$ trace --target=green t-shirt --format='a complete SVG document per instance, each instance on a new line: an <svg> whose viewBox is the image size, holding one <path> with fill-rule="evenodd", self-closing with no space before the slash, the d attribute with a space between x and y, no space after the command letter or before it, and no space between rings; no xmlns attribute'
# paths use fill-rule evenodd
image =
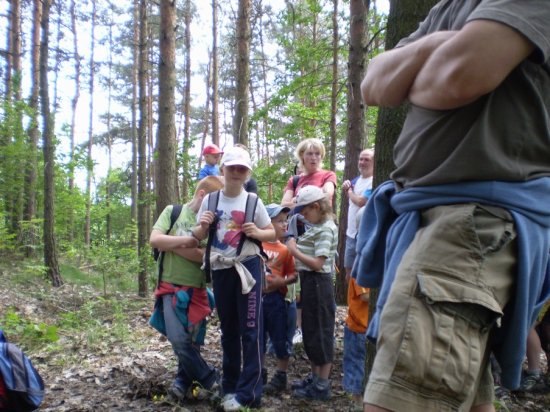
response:
<svg viewBox="0 0 550 412"><path fill-rule="evenodd" d="M190 261L172 252L168 252L164 255L162 280L174 284L193 287L205 287L206 283L204 271L200 269L201 263ZM191 230L196 224L196 213L191 210L187 205L184 205L180 214L169 234L177 236L191 236ZM165 234L170 226L170 217L173 206L169 205L163 211L152 228ZM157 272L158 270L158 261L157 263Z"/></svg>

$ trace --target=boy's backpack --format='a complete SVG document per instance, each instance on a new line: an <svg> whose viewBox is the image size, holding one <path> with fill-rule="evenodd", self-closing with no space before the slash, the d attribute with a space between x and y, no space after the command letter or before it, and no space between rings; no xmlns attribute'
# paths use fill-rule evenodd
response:
<svg viewBox="0 0 550 412"><path fill-rule="evenodd" d="M0 411L12 411L23 412L36 410L42 402L44 395L44 386L42 378L37 371L32 365L28 357L14 344L8 343L4 335L3 331L0 330Z"/></svg>
<svg viewBox="0 0 550 412"><path fill-rule="evenodd" d="M204 265L207 283L211 282L211 277L210 254L213 240L216 232L218 217L216 216L209 228L207 245L205 252ZM258 196L254 193L248 192L245 210L245 214L244 223L253 222L258 200ZM245 241L249 240L256 244L259 248L262 256L265 256L261 242L256 239L247 237L243 232L242 234L236 252L238 257L240 254ZM210 193L208 200L207 210L216 213L217 206L219 201L220 191Z"/></svg>
<svg viewBox="0 0 550 412"><path fill-rule="evenodd" d="M157 248L153 248L153 254L154 260L159 262L158 283L159 285L161 280L163 269L163 262L165 253L160 251ZM182 205L173 205L170 217L170 224L169 228L165 234L169 234L182 211Z"/></svg>

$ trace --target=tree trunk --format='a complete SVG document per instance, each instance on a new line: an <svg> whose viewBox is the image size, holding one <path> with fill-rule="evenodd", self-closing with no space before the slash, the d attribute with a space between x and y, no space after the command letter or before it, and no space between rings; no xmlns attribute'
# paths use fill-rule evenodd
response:
<svg viewBox="0 0 550 412"><path fill-rule="evenodd" d="M380 108L378 116L375 151L376 160L374 166L374 187L388 179L395 166L393 162L393 147L401 131L406 113L406 107L403 105L397 108ZM424 19L431 8L436 4L438 0L395 0L390 2L390 10L388 20L385 50L392 49L400 39L407 36L417 28L419 23ZM367 348L367 355L366 376L370 375L375 355L375 349L374 345L369 344ZM369 307L369 313L375 313L379 289L371 289Z"/></svg>
<svg viewBox="0 0 550 412"><path fill-rule="evenodd" d="M108 12L109 14L109 34L108 32L109 40L108 69L107 87L108 91L106 121L107 130L105 135L106 141L105 141L108 153L108 163L107 176L105 184L105 206L107 211L105 216L106 220L106 238L108 242L111 239L112 229L112 215L110 210L111 198L111 185L112 163L112 155L113 137L111 131L111 123L112 117L111 110L112 100L113 68L113 50L115 47L113 40L113 25L115 24L113 20L113 12L111 8Z"/></svg>
<svg viewBox="0 0 550 412"><path fill-rule="evenodd" d="M54 114L56 114L59 106L58 92L59 74L61 67L61 40L63 34L61 28L61 22L63 10L63 2L57 1L53 3L56 7L57 18L56 19L56 37L55 52L53 92L54 92L53 99L53 108Z"/></svg>
<svg viewBox="0 0 550 412"><path fill-rule="evenodd" d="M75 0L71 0L70 10L71 20L71 31L73 38L74 70L74 77L75 91L71 103L70 143L69 164L69 191L71 195L75 194L75 178L74 174L75 170L75 139L76 117L77 108L80 95L81 58L78 47L77 17L76 16L76 4ZM68 234L70 244L74 241L75 228L74 217L75 216L73 208L70 208L68 212L69 214L69 227Z"/></svg>
<svg viewBox="0 0 550 412"><path fill-rule="evenodd" d="M211 68L212 76L212 139L213 143L219 146L220 144L219 117L219 99L218 80L219 76L218 47L217 43L218 41L218 33L217 29L218 25L218 5L217 0L212 0L212 70Z"/></svg>
<svg viewBox="0 0 550 412"><path fill-rule="evenodd" d="M10 17L10 43L11 49L8 51L11 56L11 92L10 101L19 102L22 100L22 62L21 13L21 4L20 0L11 0ZM22 240L21 222L24 216L24 175L21 175L20 169L17 167L11 170L15 171L11 182L12 186L10 192L9 210L11 231L18 236L18 243L21 244ZM20 106L14 105L14 120L17 124L14 135L12 137L13 144L17 147L22 146L24 138L23 129L23 112ZM17 162L26 160L26 156L23 152L19 152L16 156L20 159L11 159Z"/></svg>
<svg viewBox="0 0 550 412"><path fill-rule="evenodd" d="M189 179L184 177L189 177L189 159L188 155L190 148L190 132L191 86L191 15L191 0L185 0L184 23L184 45L185 63L184 67L185 75L185 84L183 94L183 98L184 102L183 107L183 112L184 120L182 149L183 151L183 162L182 166L184 178L182 182L182 192L181 194L183 201L187 201L189 196Z"/></svg>
<svg viewBox="0 0 550 412"><path fill-rule="evenodd" d="M238 15L236 33L237 44L236 57L236 81L235 112L233 126L234 142L248 146L248 114L249 92L250 70L250 52L251 30L250 26L251 6L251 0L239 0Z"/></svg>
<svg viewBox="0 0 550 412"><path fill-rule="evenodd" d="M338 21L338 0L333 0L332 27L333 32L332 41L332 74L331 97L330 128L330 151L329 164L330 170L336 171L336 153L337 131L336 124L338 96L338 82L339 44ZM336 205L336 195L333 201Z"/></svg>
<svg viewBox="0 0 550 412"><path fill-rule="evenodd" d="M86 198L85 234L84 232L85 247L89 249L91 245L91 191L93 172L93 160L92 156L93 142L93 125L94 103L94 91L95 69L95 58L94 54L95 48L95 34L97 15L96 4L96 0L92 0L92 6L91 37L89 71L89 94L90 98L89 107L89 122L88 135L87 158Z"/></svg>
<svg viewBox="0 0 550 412"><path fill-rule="evenodd" d="M149 116L148 109L148 60L149 56L148 39L148 25L147 0L140 0L139 17L140 24L139 53L139 70L138 74L139 90L139 116L138 149L138 205L137 209L138 223L138 255L139 263L138 286L138 295L144 297L147 295L148 286L147 281L148 263L147 230L147 204L148 200L147 189L147 137Z"/></svg>
<svg viewBox="0 0 550 412"><path fill-rule="evenodd" d="M360 85L365 73L367 54L369 1L359 0L350 0L350 37L348 65L347 123L348 127L346 139L345 163L344 168L343 180L353 179L358 173L358 161L360 152L365 148L366 135L365 109L362 103ZM336 282L336 296L337 302L342 303L346 302L347 296L347 283L345 279L345 270L343 262L345 251L346 234L349 202L347 196L342 195L340 205L339 234L339 275Z"/></svg>
<svg viewBox="0 0 550 412"><path fill-rule="evenodd" d="M137 117L138 103L138 89L140 58L140 5L139 0L134 0L133 13L133 40L132 51L133 55L132 76L132 105L131 109L132 119L132 145L131 176L131 218L132 222L137 222L138 196L138 121Z"/></svg>
<svg viewBox="0 0 550 412"><path fill-rule="evenodd" d="M40 92L43 123L43 145L44 167L44 225L43 229L44 255L44 263L47 269L47 274L50 278L53 286L57 287L63 284L59 268L55 232L55 155L54 132L54 120L50 110L49 102L48 79L49 24L49 15L51 0L42 0L43 10L41 22L42 36L40 55Z"/></svg>
<svg viewBox="0 0 550 412"><path fill-rule="evenodd" d="M37 206L36 203L36 192L38 168L38 140L39 136L38 123L38 102L40 87L40 29L42 14L42 4L41 0L33 0L33 12L31 69L32 73L31 93L29 105L31 109L31 119L28 131L28 156L26 164L25 186L26 200L24 220L29 222L36 217ZM35 247L38 243L36 231L33 224L29 224L27 235L25 241L25 253L26 257L34 256Z"/></svg>

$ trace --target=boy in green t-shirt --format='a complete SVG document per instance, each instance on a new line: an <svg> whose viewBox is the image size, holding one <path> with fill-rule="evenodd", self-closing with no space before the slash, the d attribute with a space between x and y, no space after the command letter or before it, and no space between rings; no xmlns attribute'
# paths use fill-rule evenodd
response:
<svg viewBox="0 0 550 412"><path fill-rule="evenodd" d="M218 372L204 360L200 353L199 345L203 343L205 326L205 319L211 312L207 290L205 273L201 268L204 250L199 247L199 243L190 230L196 225L196 214L204 198L208 193L221 189L222 183L218 177L208 176L198 183L193 199L182 207L182 211L168 234L173 205L167 206L154 224L149 244L164 253L164 258L158 260L158 271L162 260L162 271L155 294L156 298L155 311L150 323L168 338L178 359L178 368L176 377L171 386L169 393L181 402L186 396L201 397L205 394L214 392L213 386L218 382ZM194 383L200 390L193 390L187 395ZM185 310L179 309L184 305Z"/></svg>

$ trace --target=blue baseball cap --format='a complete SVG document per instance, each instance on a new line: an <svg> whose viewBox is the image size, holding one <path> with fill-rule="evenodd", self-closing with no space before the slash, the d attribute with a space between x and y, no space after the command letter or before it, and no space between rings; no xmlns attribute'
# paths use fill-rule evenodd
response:
<svg viewBox="0 0 550 412"><path fill-rule="evenodd" d="M288 207L280 206L282 205L272 203L266 206L267 211L270 218L274 218L277 216L281 213L286 213L290 212L290 208Z"/></svg>

